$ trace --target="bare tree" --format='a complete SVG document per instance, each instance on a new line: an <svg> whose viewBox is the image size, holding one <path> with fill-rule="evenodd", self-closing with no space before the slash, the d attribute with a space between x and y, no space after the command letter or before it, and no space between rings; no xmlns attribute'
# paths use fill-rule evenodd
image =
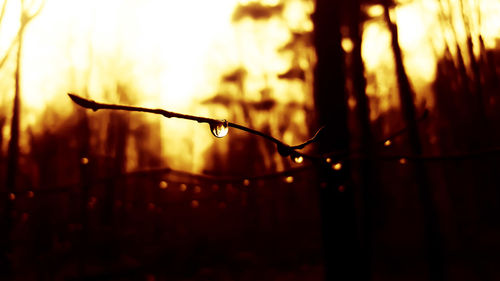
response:
<svg viewBox="0 0 500 281"><path fill-rule="evenodd" d="M17 34L4 58L0 62L0 68L8 56L8 54L17 42L17 48L15 78L15 90L13 103L10 136L8 147L7 162L6 185L7 192L11 193L15 190L16 184L16 180L18 169L19 147L20 121L21 95L22 46L24 33L26 28L31 21L39 15L46 1L42 1L38 6L31 2L29 6L22 0L21 3L20 26ZM6 204L5 213L4 228L2 240L6 243L2 255L1 260L2 272L8 276L10 269L7 254L10 250L8 248L10 244L9 241L10 231L12 227L11 213L12 209L12 202L9 197L5 197ZM4 17L7 1L5 1L1 10L0 18Z"/></svg>

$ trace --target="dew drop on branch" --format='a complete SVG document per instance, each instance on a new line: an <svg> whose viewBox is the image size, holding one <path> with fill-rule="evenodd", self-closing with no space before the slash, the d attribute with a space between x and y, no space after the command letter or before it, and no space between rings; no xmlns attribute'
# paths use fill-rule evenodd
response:
<svg viewBox="0 0 500 281"><path fill-rule="evenodd" d="M224 120L220 120L220 121L211 122L210 124L210 128L213 135L218 138L221 138L227 135L228 131L228 121Z"/></svg>
<svg viewBox="0 0 500 281"><path fill-rule="evenodd" d="M340 171L342 168L342 163L340 162L338 162L332 165L332 169L336 171Z"/></svg>
<svg viewBox="0 0 500 281"><path fill-rule="evenodd" d="M304 159L303 156L299 155L294 155L292 158L293 162L298 163L298 164L302 163Z"/></svg>

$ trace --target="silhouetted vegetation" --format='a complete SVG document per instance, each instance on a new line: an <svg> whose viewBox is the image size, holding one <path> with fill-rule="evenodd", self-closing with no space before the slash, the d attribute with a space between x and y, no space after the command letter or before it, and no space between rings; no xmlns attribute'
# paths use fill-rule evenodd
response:
<svg viewBox="0 0 500 281"><path fill-rule="evenodd" d="M443 55L438 58L436 78L426 93L419 92L414 86L399 38L398 22L389 15L397 5L392 1L339 1L317 0L313 16L314 31L298 31L289 26L290 40L275 51L291 60L285 71L256 78L244 64L227 70L212 96L199 101L208 116L222 108L228 120L253 128L284 141L292 131L295 138L312 135L319 126L325 125L318 143L300 151L312 156L294 164L293 158L281 156L275 144L233 129L223 142L217 142L203 153L204 170L199 174L174 169L170 164L176 160L161 156L163 151L180 149L162 141L162 124L136 113L113 111L90 112L76 106L70 118L63 117L49 107L45 110L37 127L20 132L19 123L22 101L22 68L15 69L12 108L0 104L0 132L9 130L9 140L0 133L0 148L4 148L0 157L2 234L0 263L2 280L385 280L498 280L500 220L500 167L497 163L500 156L500 85L498 81L500 66L499 39L496 49L488 49L471 19L480 12L467 6L467 1L458 1L461 19L444 8L452 1L439 1L440 29L453 35L445 44ZM399 102L382 111L381 98L367 93L367 85L378 91L375 75L366 71L362 55L363 30L369 17L366 7L381 4L383 13L379 16L391 38L389 51L394 57L394 74L389 67L379 70L387 75ZM263 24L271 19L282 18L290 1L280 1L273 5L251 1L237 5L231 17L234 25L250 20ZM127 104L135 104L134 81L127 81L105 95ZM31 18L23 10L21 30L0 61L1 68L18 46L16 65L20 66L23 29ZM307 97L305 101L280 97L298 83ZM19 134L28 135L29 151L19 151ZM432 97L432 107L418 101L421 96ZM259 87L249 88L250 79L261 79ZM281 93L272 86L273 78L283 85ZM89 81L81 95L92 97ZM346 38L353 44L351 49L341 47ZM6 5L5 0L0 15L0 31ZM465 31L464 40L457 34L463 27ZM298 115L304 123L289 120ZM206 124L196 124L203 130L210 130Z"/></svg>

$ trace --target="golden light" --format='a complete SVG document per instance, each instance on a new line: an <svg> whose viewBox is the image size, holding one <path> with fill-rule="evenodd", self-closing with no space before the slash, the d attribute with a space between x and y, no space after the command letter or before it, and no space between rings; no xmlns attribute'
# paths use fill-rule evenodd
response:
<svg viewBox="0 0 500 281"><path fill-rule="evenodd" d="M80 159L80 163L83 165L87 165L89 163L89 159L85 157L84 157Z"/></svg>
<svg viewBox="0 0 500 281"><path fill-rule="evenodd" d="M168 183L165 181L160 181L159 186L160 189L166 189L168 187Z"/></svg>
<svg viewBox="0 0 500 281"><path fill-rule="evenodd" d="M399 161L400 164L405 165L407 163L407 159L405 158L400 158Z"/></svg>
<svg viewBox="0 0 500 281"><path fill-rule="evenodd" d="M354 45L352 40L349 38L343 38L341 41L341 45L343 49L346 53L350 53L353 49Z"/></svg>
<svg viewBox="0 0 500 281"><path fill-rule="evenodd" d="M179 190L183 192L185 192L187 189L187 185L186 184L182 184L179 186Z"/></svg>
<svg viewBox="0 0 500 281"><path fill-rule="evenodd" d="M392 145L392 141L391 140L387 140L384 142L384 146L387 147L391 146Z"/></svg>
<svg viewBox="0 0 500 281"><path fill-rule="evenodd" d="M373 17L378 17L383 15L384 11L384 10L383 6L379 4L375 4L368 7L367 12L368 16Z"/></svg>
<svg viewBox="0 0 500 281"><path fill-rule="evenodd" d="M149 1L47 0L44 9L28 26L23 36L21 94L22 101L21 132L32 131L35 137L43 131L52 131L76 114L75 107L64 95L70 91L98 100L159 108L239 122L258 129L265 128L274 136L287 143L298 143L309 137L308 112L314 110L312 70L316 61L314 50L296 36L313 31L311 16L314 10L314 1L259 1L267 7L284 7L281 12L263 20L254 20L248 17L234 20L235 9L252 1L221 0L216 2L198 0L180 1ZM149 149L171 167L194 172L202 172L211 158L205 157L212 147L217 145L217 153L228 155L229 151L224 139L210 138L210 132L218 138L227 135L227 122L215 124L208 131L193 124L137 114L130 117L130 131L144 130L144 124L150 125L151 135L126 137L126 171L141 169L139 147L149 145ZM449 27L442 29L439 20L439 5L431 1L409 1L391 8L391 17L398 26L405 65L416 93L417 103L432 107L433 99L429 89L436 74L436 62L443 55L445 41L450 39ZM367 78L366 93L379 103L370 110L372 120L399 104L393 58L390 49L390 35L383 17L384 8L379 4L364 7L368 18L362 29L362 52ZM474 34L482 33L487 48L492 48L500 34L500 2L493 0L478 1L481 21L471 13ZM8 2L0 40L0 53L6 53L19 27L20 3ZM109 116L99 112L89 116L92 144L99 143L97 150L103 150ZM0 87L6 94L0 98L6 109L11 107L13 96L12 73L16 61L11 57L0 72L2 79ZM262 167L283 170L288 164L278 155L265 155L262 160ZM237 104L242 101L254 105L270 100L276 103L272 112L258 111ZM29 134L23 133L21 137L21 153L30 151ZM341 40L341 47L348 53L354 49L353 41L346 37ZM205 105L206 100L217 100L223 93L231 103ZM448 13L457 14L458 0L451 0ZM9 139L9 125L2 127L2 139ZM89 165L89 158L80 158L81 165ZM288 104L299 104L299 109L290 110ZM464 31L457 28L458 37L463 39ZM293 161L300 164L304 158L296 157ZM349 105L354 107L356 100L349 99Z"/></svg>
<svg viewBox="0 0 500 281"><path fill-rule="evenodd" d="M243 180L243 185L246 187L250 186L250 180L246 179Z"/></svg>
<svg viewBox="0 0 500 281"><path fill-rule="evenodd" d="M400 45L403 53L404 64L411 80L412 86L416 92L417 103L425 103L427 107L432 108L434 104L432 92L432 84L435 78L437 62L443 56L446 42L450 42L452 55L456 55L455 45L465 46L465 33L459 0L451 0L442 9L437 1L412 1L401 3L390 9L390 17L397 25ZM382 113L393 107L399 106L399 100L396 93L397 86L393 56L391 49L390 33L383 16L384 10L381 4L366 6L366 12L369 17L363 28L362 54L368 79L366 91L370 97L376 97L377 104L371 112L370 118L374 120ZM466 8L472 3L465 1L465 7L471 18L473 34L481 34L487 48L495 48L495 42L500 36L500 22L497 17L500 12L500 2L493 0L477 1L478 11ZM453 34L450 25L443 17L442 13L450 15L453 19L451 23L455 30ZM474 42L476 56L479 51L477 42ZM463 54L466 58L467 61L467 54ZM481 19L479 25L479 14Z"/></svg>
<svg viewBox="0 0 500 281"><path fill-rule="evenodd" d="M297 156L293 156L293 161L298 164L302 163L304 160L303 156L299 155L295 155Z"/></svg>
<svg viewBox="0 0 500 281"><path fill-rule="evenodd" d="M332 169L338 171L342 169L342 165L341 162L338 162L332 165Z"/></svg>
<svg viewBox="0 0 500 281"><path fill-rule="evenodd" d="M198 208L199 206L200 205L198 200L192 200L191 203L191 207L194 208Z"/></svg>
<svg viewBox="0 0 500 281"><path fill-rule="evenodd" d="M285 182L290 184L291 183L295 182L294 181L294 177L292 176L288 176L285 178Z"/></svg>
<svg viewBox="0 0 500 281"><path fill-rule="evenodd" d="M75 113L75 106L64 96L66 92L73 92L101 101L159 108L190 114L229 119L245 123L251 122L254 128L270 128L271 133L289 144L307 140L309 130L306 126L307 110L313 109L312 90L312 70L315 60L313 48L301 42L286 50L281 50L298 34L310 32L313 28L310 16L314 10L314 1L290 1L284 4L275 0L261 2L268 7L284 6L279 16L272 16L267 20L233 19L235 8L246 3L234 0L206 1L199 0L177 1L107 1L47 0L43 10L27 27L23 36L21 94L22 103L21 131L31 130L35 136L47 130L54 130ZM167 159L170 167L197 172L202 171L207 162L203 157L217 139L206 140L209 133L187 123L131 114L130 126L132 130L149 123L161 140L146 140L131 136L127 140L125 169L129 171L139 169L140 156L137 147L151 141L151 150L161 154L162 159ZM283 118L272 117L270 113L254 112L250 121L239 108L203 105L203 101L221 93L228 93L231 99L257 103L266 100L276 101L278 105L272 113L289 117L287 130L282 130ZM19 27L19 2L8 3L0 40L0 52L6 52ZM1 73L3 77L0 88L7 89L2 101L8 108L12 102L12 72L16 62L11 58ZM97 143L106 138L105 127L110 121L106 114L89 115L91 125L91 134ZM244 77L237 83L221 83L226 74L239 68L244 69ZM263 162L264 166L284 168L287 163L274 154ZM290 68L306 73L298 78L281 78ZM30 149L29 139L26 134L21 134L21 151L28 153ZM218 138L227 135L227 126L216 126L211 130ZM287 107L288 103L300 104L305 108L292 111ZM2 132L4 139L9 139L9 127L4 125ZM220 145L220 153L226 153L228 148ZM162 144L166 144L177 149L165 149ZM81 164L88 165L88 158L82 160Z"/></svg>

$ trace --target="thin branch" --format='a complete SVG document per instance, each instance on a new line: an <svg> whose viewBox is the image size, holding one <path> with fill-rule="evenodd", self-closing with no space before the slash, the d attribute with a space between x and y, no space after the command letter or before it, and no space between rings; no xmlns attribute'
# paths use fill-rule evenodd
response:
<svg viewBox="0 0 500 281"><path fill-rule="evenodd" d="M45 5L46 1L42 1L42 2L38 8L37 11L30 15L29 16L25 14L24 10L23 13L21 21L21 26L18 30L15 36L5 54L3 57L0 61L0 67L1 69L7 60L12 50L16 45L18 42L22 32L23 32L28 23L40 14L42 10ZM0 24L2 20L4 15L6 3L8 1L5 1L0 14Z"/></svg>
<svg viewBox="0 0 500 281"><path fill-rule="evenodd" d="M352 150L341 150L331 151L327 153L320 155L314 155L302 153L295 152L295 156L301 156L307 159L312 160L316 160L323 161L327 158L336 158L336 161L346 159L356 154L360 155L361 149L359 148ZM403 127L403 128L391 134L387 137L380 140L376 141L375 146L386 146L386 141L392 141L396 138L408 132L408 127ZM414 121L418 123L426 119L429 114L429 112L426 108L423 113ZM402 156L397 159L404 157ZM320 130L324 128L322 127Z"/></svg>
<svg viewBox="0 0 500 281"><path fill-rule="evenodd" d="M13 49L15 47L19 40L18 41L21 31L19 30L15 38L11 43L3 58L1 59L0 64L0 68L4 67L3 66Z"/></svg>
<svg viewBox="0 0 500 281"><path fill-rule="evenodd" d="M217 125L226 122L228 127L232 127L266 139L276 144L277 146L278 153L284 157L292 156L292 158L299 157L314 161L324 161L324 159L329 157L340 158L347 158L358 152L358 150L351 151L347 150L334 151L321 155L313 155L296 151L304 148L308 145L318 141L321 135L320 134L325 128L324 126L317 130L314 136L310 139L301 144L293 146L288 145L277 139L271 136L259 131L234 123L216 119L183 114L160 109L155 109L140 107L101 103L91 100L83 98L74 94L68 93L69 96L73 102L82 107L96 111L101 109L118 110L137 112L144 112L162 115L168 118L177 118L195 121L199 123L207 123L211 126ZM377 142L376 145L383 145L387 140L391 140L407 132L408 128L405 127L393 133L388 137ZM426 109L423 114L414 121L419 122L427 118L429 112Z"/></svg>
<svg viewBox="0 0 500 281"><path fill-rule="evenodd" d="M43 9L46 3L46 1L44 0L42 0L41 3L38 8L35 12L29 15L27 14L26 9L25 11L23 7L23 16L21 21L22 25L25 25L25 27L28 23L39 15Z"/></svg>
<svg viewBox="0 0 500 281"><path fill-rule="evenodd" d="M140 107L111 104L99 103L95 101L86 99L70 93L68 95L74 103L82 107L90 109L94 111L101 109L119 110L150 113L162 115L168 118L177 118L195 121L199 123L207 123L211 126L216 126L224 122L229 127L235 128L266 139L276 144L279 153L283 156L288 156L295 152L296 149L301 149L308 145L317 141L319 137L319 134L323 127L319 129L313 137L302 144L291 146L271 136L259 131L234 123L216 119L197 116L178 113L160 109L155 109Z"/></svg>
<svg viewBox="0 0 500 281"><path fill-rule="evenodd" d="M2 7L2 9L0 15L0 25L3 21L3 19L5 14L7 3L9 1L5 0L4 1Z"/></svg>

